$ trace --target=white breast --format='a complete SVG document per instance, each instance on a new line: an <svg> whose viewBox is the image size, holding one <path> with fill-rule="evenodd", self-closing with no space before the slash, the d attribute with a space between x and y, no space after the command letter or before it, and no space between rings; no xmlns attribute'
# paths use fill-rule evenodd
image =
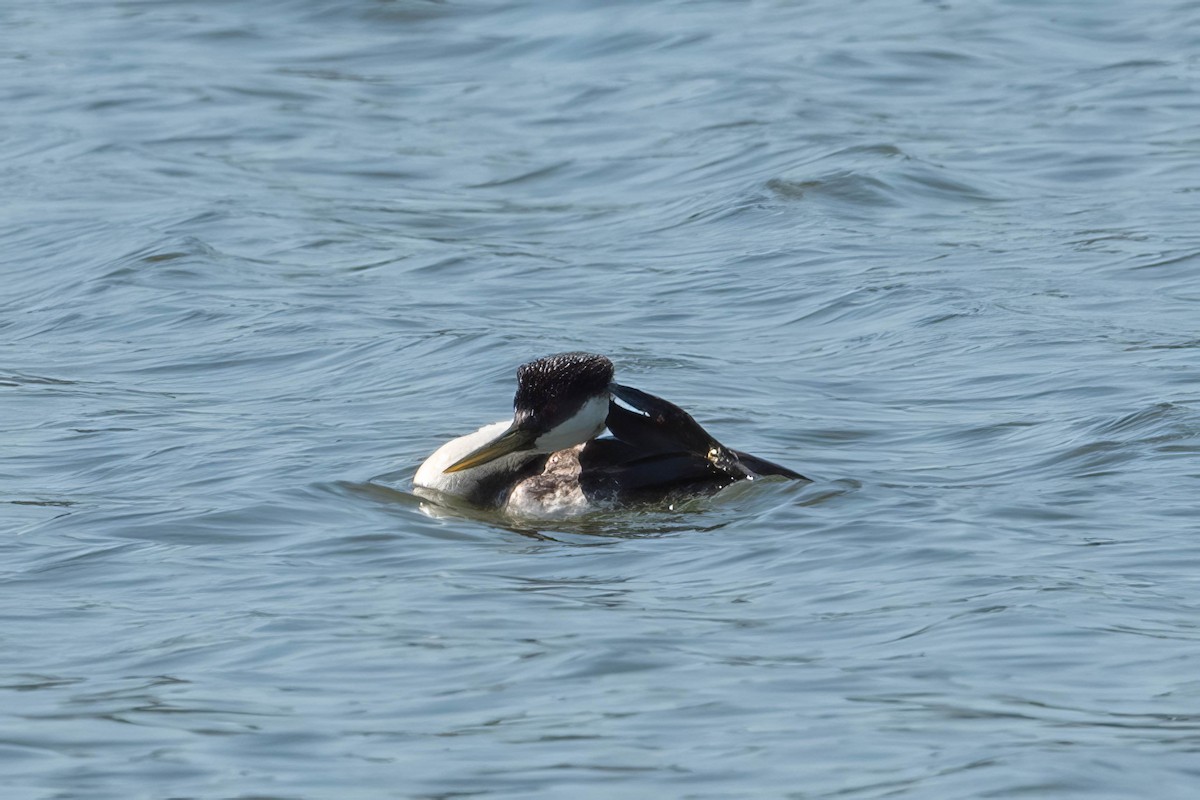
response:
<svg viewBox="0 0 1200 800"><path fill-rule="evenodd" d="M486 464L452 473L445 473L445 469L470 453L496 438L512 424L508 421L501 421L483 427L473 433L453 439L439 448L421 465L413 479L413 486L435 490L448 494L466 498L473 498L479 485L487 478L499 472L514 472L532 456L529 452L509 454Z"/></svg>
<svg viewBox="0 0 1200 800"><path fill-rule="evenodd" d="M508 420L487 425L475 432L452 440L436 450L419 468L413 480L414 488L433 490L464 499L473 504L488 507L503 506L509 513L532 516L559 516L580 512L588 503L579 487L578 446L598 435L605 427L609 402L608 395L590 399L571 417L539 437L532 449L509 454L483 464L447 474L446 468L500 436L512 424ZM542 474L528 475L529 461L548 453L553 453Z"/></svg>

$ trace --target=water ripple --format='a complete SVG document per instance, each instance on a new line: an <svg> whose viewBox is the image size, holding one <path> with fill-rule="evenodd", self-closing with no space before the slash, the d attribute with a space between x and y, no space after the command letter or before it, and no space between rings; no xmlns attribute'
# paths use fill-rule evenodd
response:
<svg viewBox="0 0 1200 800"><path fill-rule="evenodd" d="M1098 4L692 4L274 0L268 3L29 4L0 14L13 42L0 50L3 295L0 299L0 395L6 432L0 465L5 645L0 654L6 788L20 796L305 796L363 795L537 797L585 794L858 797L1070 796L1191 798L1197 737L1195 500L1197 479L1195 156L1194 6L1162 0L1127 10ZM414 468L440 442L510 413L514 366L534 356L573 348L608 352L626 381L677 401L722 439L815 476L811 487L755 483L683 509L531 525L471 512L434 516L409 489Z"/></svg>

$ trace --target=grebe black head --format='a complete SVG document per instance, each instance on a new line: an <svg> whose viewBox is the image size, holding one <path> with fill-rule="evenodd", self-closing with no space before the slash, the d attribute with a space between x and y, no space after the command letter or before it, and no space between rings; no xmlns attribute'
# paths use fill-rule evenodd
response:
<svg viewBox="0 0 1200 800"><path fill-rule="evenodd" d="M518 386L514 399L514 418L512 424L498 436L459 459L444 469L447 474L482 465L514 452L527 451L550 453L588 441L605 429L610 400L609 389L614 373L613 363L605 356L580 352L570 352L553 355L524 364L517 371Z"/></svg>

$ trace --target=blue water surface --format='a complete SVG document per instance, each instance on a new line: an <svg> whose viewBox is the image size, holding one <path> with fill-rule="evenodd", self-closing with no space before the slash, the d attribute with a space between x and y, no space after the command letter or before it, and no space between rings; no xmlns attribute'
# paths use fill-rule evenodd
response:
<svg viewBox="0 0 1200 800"><path fill-rule="evenodd" d="M0 5L0 653L0 780L5 798L745 798L1195 798L1200 786L1200 4L1189 1L578 2L381 0L43 0ZM433 514L408 490L417 464L441 442L508 415L518 363L576 348L610 355L623 381L680 403L725 443L792 466L815 482L743 486L698 506L543 525Z"/></svg>

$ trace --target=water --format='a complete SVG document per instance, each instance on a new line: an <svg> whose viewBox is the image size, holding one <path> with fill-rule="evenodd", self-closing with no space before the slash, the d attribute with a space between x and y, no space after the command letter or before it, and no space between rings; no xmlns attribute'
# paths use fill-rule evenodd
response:
<svg viewBox="0 0 1200 800"><path fill-rule="evenodd" d="M1194 797L1200 788L1200 462L1199 5L1194 2L459 3L308 0L102 3L49 0L0 7L0 332L0 770L6 798L745 797L825 798ZM679 402L727 444L782 462L816 479L812 486L754 485L696 509L541 526L427 515L406 489L417 464L442 441L506 415L519 362L569 348L611 355L623 381Z"/></svg>

